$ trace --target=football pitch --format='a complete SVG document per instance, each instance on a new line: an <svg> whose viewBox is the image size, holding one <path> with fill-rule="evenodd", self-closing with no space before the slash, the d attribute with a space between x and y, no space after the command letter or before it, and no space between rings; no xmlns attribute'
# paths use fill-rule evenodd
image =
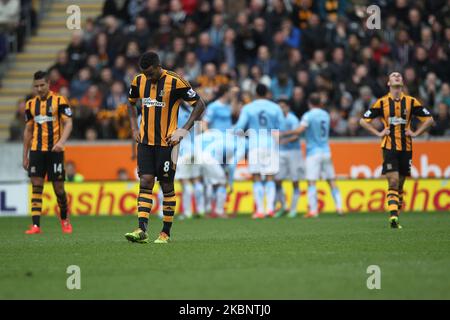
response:
<svg viewBox="0 0 450 320"><path fill-rule="evenodd" d="M386 214L351 214L345 217L325 213L318 219L284 218L253 221L247 216L230 219L194 219L174 222L172 242L168 245L149 244L145 245L128 243L122 235L136 228L136 217L73 217L74 234L62 235L57 219L53 217L42 217L43 234L28 236L23 233L30 222L29 218L0 218L0 299L7 299L409 299L450 299L450 213L403 213L401 219L403 230L389 230ZM66 269L72 265L80 266L81 289L70 290L65 286L69 276ZM380 267L381 289L368 290L367 281L372 274L366 271L371 264ZM150 217L150 238L156 239L162 223L157 217Z"/></svg>

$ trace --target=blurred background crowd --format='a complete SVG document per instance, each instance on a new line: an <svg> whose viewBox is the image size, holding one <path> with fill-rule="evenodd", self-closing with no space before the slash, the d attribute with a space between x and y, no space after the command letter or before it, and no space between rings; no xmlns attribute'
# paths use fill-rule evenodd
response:
<svg viewBox="0 0 450 320"><path fill-rule="evenodd" d="M156 50L160 55L164 68L173 70L186 78L208 103L217 97L219 86L228 83L235 94L239 87L238 98L240 103L233 109L233 120L237 119L241 106L252 100L257 83L264 83L270 88L272 99L288 98L293 113L300 118L307 110L306 100L311 92L318 92L332 119L331 135L351 137L368 135L358 125L359 119L375 100L387 93L387 75L395 69L403 73L406 92L418 98L434 112L436 124L429 133L435 136L450 135L450 88L449 84L450 26L450 1L444 0L411 1L407 0L251 0L247 1L213 0L105 0L103 8L103 15L94 20L88 20L80 31L75 32L67 49L59 52L53 66L49 69L51 89L70 98L74 114L73 139L126 139L130 137L127 109L127 92L131 81L138 72L137 64L140 54L148 50ZM368 29L366 7L373 4L381 7L381 30ZM19 112L10 132L20 133L22 112ZM19 110L23 110L26 97L19 104ZM20 139L20 134L12 135L11 139Z"/></svg>

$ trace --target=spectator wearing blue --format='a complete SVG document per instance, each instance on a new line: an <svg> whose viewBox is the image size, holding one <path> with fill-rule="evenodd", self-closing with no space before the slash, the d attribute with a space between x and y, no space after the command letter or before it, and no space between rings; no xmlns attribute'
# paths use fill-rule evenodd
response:
<svg viewBox="0 0 450 320"><path fill-rule="evenodd" d="M298 49L299 47L300 49L301 41L301 33L300 29L294 26L292 22L289 18L287 18L283 20L281 29L285 36L285 42L289 47Z"/></svg>
<svg viewBox="0 0 450 320"><path fill-rule="evenodd" d="M264 75L269 75L267 76L273 77L277 67L277 62L271 57L270 52L268 47L264 45L263 45L258 48L257 55L256 65L260 67Z"/></svg>
<svg viewBox="0 0 450 320"><path fill-rule="evenodd" d="M293 93L294 85L293 81L289 77L287 73L288 72L282 71L277 74L277 75L272 81L271 86L272 96L274 100L277 100L283 97L291 97Z"/></svg>
<svg viewBox="0 0 450 320"><path fill-rule="evenodd" d="M198 58L202 65L204 65L207 63L216 63L217 61L218 55L217 51L211 44L211 40L209 34L205 32L204 32L200 34L199 39L199 46L195 51Z"/></svg>
<svg viewBox="0 0 450 320"><path fill-rule="evenodd" d="M127 96L125 93L124 84L120 81L114 81L111 88L110 92L106 98L105 109L110 110L116 110L117 107L122 104L126 104L128 100L127 101Z"/></svg>
<svg viewBox="0 0 450 320"><path fill-rule="evenodd" d="M227 27L224 21L224 18L222 14L214 14L213 18L212 19L212 24L208 32L211 42L212 46L216 48L220 47L223 41L225 32L227 29Z"/></svg>
<svg viewBox="0 0 450 320"><path fill-rule="evenodd" d="M85 67L80 70L78 74L78 77L71 82L70 86L71 98L77 98L79 101L92 83L91 78L91 73L89 69L90 68Z"/></svg>
<svg viewBox="0 0 450 320"><path fill-rule="evenodd" d="M203 119L206 129L216 129L220 130L224 132L232 127L232 112L233 104L237 103L237 94L238 90L230 88L230 86L225 84L226 85L220 85L218 91L217 95L217 99L207 106L206 113Z"/></svg>

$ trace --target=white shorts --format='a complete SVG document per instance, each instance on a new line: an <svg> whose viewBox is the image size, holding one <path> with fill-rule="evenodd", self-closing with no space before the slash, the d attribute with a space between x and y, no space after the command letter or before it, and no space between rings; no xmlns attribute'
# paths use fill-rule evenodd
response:
<svg viewBox="0 0 450 320"><path fill-rule="evenodd" d="M201 174L200 167L198 164L193 164L193 162L192 158L190 154L188 154L179 158L178 158L176 170L175 175L175 179L178 180L185 180L190 179L199 178Z"/></svg>
<svg viewBox="0 0 450 320"><path fill-rule="evenodd" d="M276 176L276 180L280 180L297 181L304 179L304 160L302 155L301 150L288 150L284 151L280 151L280 156L279 171Z"/></svg>
<svg viewBox="0 0 450 320"><path fill-rule="evenodd" d="M278 149L262 148L256 148L249 151L249 162L248 169L251 174L270 175L274 175L278 173L279 169L279 154Z"/></svg>
<svg viewBox="0 0 450 320"><path fill-rule="evenodd" d="M334 167L332 161L331 154L318 153L314 155L306 157L306 180L310 181L314 181L322 179L326 180L330 180L335 178L335 172Z"/></svg>
<svg viewBox="0 0 450 320"><path fill-rule="evenodd" d="M221 165L217 163L218 164L202 164L201 167L201 175L203 178L204 183L208 185L226 185L227 181L225 171Z"/></svg>

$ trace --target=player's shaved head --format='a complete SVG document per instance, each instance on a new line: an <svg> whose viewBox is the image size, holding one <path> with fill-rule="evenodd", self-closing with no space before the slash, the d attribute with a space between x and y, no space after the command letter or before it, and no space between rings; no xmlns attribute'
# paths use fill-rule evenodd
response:
<svg viewBox="0 0 450 320"><path fill-rule="evenodd" d="M150 67L156 67L160 66L160 61L159 57L157 53L152 51L149 51L141 55L139 62L139 66L141 69L142 70L146 70Z"/></svg>
<svg viewBox="0 0 450 320"><path fill-rule="evenodd" d="M269 90L265 84L259 83L256 87L256 95L259 97L266 97L268 93Z"/></svg>
<svg viewBox="0 0 450 320"><path fill-rule="evenodd" d="M161 63L159 57L157 53L152 51L148 51L141 56L139 62L139 66L141 70L145 75L145 76L150 78L152 82L156 82L159 78L161 74Z"/></svg>

